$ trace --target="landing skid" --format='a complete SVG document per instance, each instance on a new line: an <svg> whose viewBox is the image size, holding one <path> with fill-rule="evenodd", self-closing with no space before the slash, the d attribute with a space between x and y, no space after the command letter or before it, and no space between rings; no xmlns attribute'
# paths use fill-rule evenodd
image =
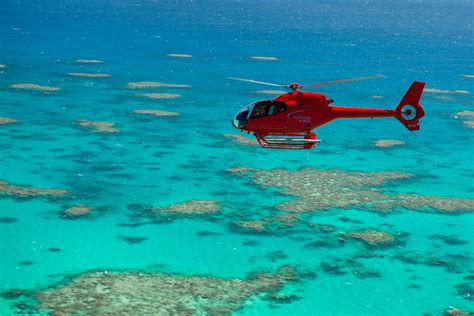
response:
<svg viewBox="0 0 474 316"><path fill-rule="evenodd" d="M316 139L315 138L315 134L312 133L304 135L288 136L278 135L272 136L268 135L266 136L262 136L256 133L255 135L260 145L265 148L280 149L310 149L316 146L321 141Z"/></svg>

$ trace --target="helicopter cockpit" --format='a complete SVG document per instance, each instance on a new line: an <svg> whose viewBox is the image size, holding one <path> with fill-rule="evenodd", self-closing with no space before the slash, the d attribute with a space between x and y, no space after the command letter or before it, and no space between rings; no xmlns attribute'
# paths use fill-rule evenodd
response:
<svg viewBox="0 0 474 316"><path fill-rule="evenodd" d="M241 129L245 127L246 124L249 119L256 119L280 113L286 111L287 108L285 103L280 101L267 100L265 101L261 101L255 102L243 107L236 115L233 120L234 127Z"/></svg>

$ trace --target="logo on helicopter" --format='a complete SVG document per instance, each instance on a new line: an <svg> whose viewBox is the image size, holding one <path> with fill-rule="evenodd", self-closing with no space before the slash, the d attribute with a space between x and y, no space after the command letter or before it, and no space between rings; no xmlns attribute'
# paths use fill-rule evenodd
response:
<svg viewBox="0 0 474 316"><path fill-rule="evenodd" d="M306 110L302 110L298 111L292 112L287 115L288 118L294 119L301 123L310 123L311 121L311 116L303 115L296 115L296 114L304 112L306 112Z"/></svg>

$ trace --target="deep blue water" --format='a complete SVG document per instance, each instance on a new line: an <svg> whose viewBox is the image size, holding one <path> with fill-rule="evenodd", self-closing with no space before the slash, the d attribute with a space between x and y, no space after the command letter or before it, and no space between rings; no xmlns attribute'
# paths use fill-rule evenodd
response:
<svg viewBox="0 0 474 316"><path fill-rule="evenodd" d="M385 249L368 249L356 241L337 248L305 248L298 227L281 234L245 234L231 229L234 218L255 219L274 211L273 206L289 198L224 172L238 165L268 170L276 168L295 170L304 167L353 171L398 171L416 174L416 180L397 182L389 191L474 199L473 131L454 115L461 111L473 111L473 80L464 76L474 74L472 34L474 7L471 1L336 1L320 3L309 1L198 1L190 2L62 1L2 1L0 8L0 63L7 67L0 69L0 117L14 118L19 122L0 126L0 179L13 185L66 189L73 193L64 199L21 199L0 194L0 216L17 219L11 223L0 223L0 292L14 289L41 290L61 280L64 276L96 269L145 270L162 263L164 272L245 278L245 274L289 264L318 275L285 289L301 298L285 305L254 299L236 314L276 315L439 315L449 306L473 311L472 298L455 288L473 273L473 210L452 215L399 209L385 216L359 208L335 209L307 216L307 221L334 225L339 232L372 228L407 234L405 244ZM275 151L239 145L222 135L239 133L229 123L239 107L264 97L251 92L267 88L225 78L240 77L279 83L310 83L382 73L383 79L322 87L318 91L335 100L337 105L394 108L412 80L425 81L429 89L466 91L470 94L424 93L422 101L426 114L420 131L411 134L396 120L339 120L316 130L321 146L309 151ZM178 219L172 223L126 227L142 214L130 205L139 204L158 207L193 200L217 200L224 208L219 219ZM381 274L379 278L359 278L352 273L335 276L320 269L323 262L342 261L366 251L382 256L360 261ZM398 253L454 258L460 268L454 272L438 266L408 263L392 259ZM92 133L76 124L78 119L112 122L121 133ZM127 82L152 81L192 85L190 89L162 88L128 90ZM63 218L62 211L76 203L94 207L92 214L73 220ZM11 84L31 83L61 88L49 94L12 89ZM178 112L181 116L152 118L129 113L135 109L155 109ZM394 139L405 141L405 146L383 149L372 147L373 140ZM133 95L153 93L180 93L180 99L150 100ZM452 246L429 237L436 234L451 235L468 242ZM84 78L67 76L72 72L99 72L113 75L108 78ZM13 300L0 300L0 315L14 314ZM141 244L129 244L116 237L125 235L148 238ZM286 258L269 261L268 252L284 251ZM253 61L250 56L275 56L277 61ZM76 59L99 59L102 64L76 64ZM177 59L165 56L171 53L191 54L193 58ZM211 237L199 237L200 230L220 233ZM247 239L259 241L256 247L243 246ZM61 248L60 252L46 251L53 247Z"/></svg>

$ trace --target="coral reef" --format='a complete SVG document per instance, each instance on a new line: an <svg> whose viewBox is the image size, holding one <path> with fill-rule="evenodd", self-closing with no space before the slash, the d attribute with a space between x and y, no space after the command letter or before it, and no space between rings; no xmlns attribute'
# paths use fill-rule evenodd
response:
<svg viewBox="0 0 474 316"><path fill-rule="evenodd" d="M173 53L169 53L171 54L167 54L166 56L172 58L192 58L193 56L189 54Z"/></svg>
<svg viewBox="0 0 474 316"><path fill-rule="evenodd" d="M361 241L367 245L374 247L378 247L392 245L395 241L395 237L388 233L382 231L372 230L366 230L362 231L351 232L343 235L353 239Z"/></svg>
<svg viewBox="0 0 474 316"><path fill-rule="evenodd" d="M151 110L139 109L135 109L137 110L133 110L132 113L138 114L155 116L159 117L166 116L166 117L171 116L179 116L180 114L176 112L172 112L159 110Z"/></svg>
<svg viewBox="0 0 474 316"><path fill-rule="evenodd" d="M105 122L94 122L86 120L80 119L82 120L78 120L78 124L83 127L91 128L94 132L109 133L119 133L119 129L115 128L113 123Z"/></svg>
<svg viewBox="0 0 474 316"><path fill-rule="evenodd" d="M324 273L335 276L339 276L344 275L349 273L360 279L375 278L381 278L382 274L378 271L366 266L358 260L355 260L351 258L330 258L331 261L327 262L321 262L320 267Z"/></svg>
<svg viewBox="0 0 474 316"><path fill-rule="evenodd" d="M3 69L7 67L5 64L0 64L0 69Z"/></svg>
<svg viewBox="0 0 474 316"><path fill-rule="evenodd" d="M474 111L466 110L458 112L454 115L454 118L459 118L463 119L463 125L469 128L474 128Z"/></svg>
<svg viewBox="0 0 474 316"><path fill-rule="evenodd" d="M474 75L463 75L463 78L468 79L474 79Z"/></svg>
<svg viewBox="0 0 474 316"><path fill-rule="evenodd" d="M250 138L232 134L224 134L224 136L225 138L233 140L234 142L242 145L251 146L258 146L258 142L255 137Z"/></svg>
<svg viewBox="0 0 474 316"><path fill-rule="evenodd" d="M239 228L243 228L244 230L248 230L254 232L262 232L266 230L265 226L265 222L261 220L253 220L251 221L239 221L235 223Z"/></svg>
<svg viewBox="0 0 474 316"><path fill-rule="evenodd" d="M104 62L102 60L90 59L79 59L75 61L76 63L83 64L100 64Z"/></svg>
<svg viewBox="0 0 474 316"><path fill-rule="evenodd" d="M370 96L371 99L375 99L375 100L379 99L383 99L384 97L383 96L375 95L374 96Z"/></svg>
<svg viewBox="0 0 474 316"><path fill-rule="evenodd" d="M271 216L255 219L240 221L231 222L230 225L231 230L238 233L251 234L258 234L262 233L269 234L284 234L283 230L294 226L298 220L298 216L291 214L276 214Z"/></svg>
<svg viewBox="0 0 474 316"><path fill-rule="evenodd" d="M426 88L422 91L426 93L444 94L470 94L470 92L469 91L461 90L443 90L430 88Z"/></svg>
<svg viewBox="0 0 474 316"><path fill-rule="evenodd" d="M444 311L443 315L448 316L474 316L474 312L469 312L458 309L454 307L451 306L444 310Z"/></svg>
<svg viewBox="0 0 474 316"><path fill-rule="evenodd" d="M388 140L378 140L372 143L376 147L383 148L387 148L396 146L400 146L405 145L405 142L398 140L386 139Z"/></svg>
<svg viewBox="0 0 474 316"><path fill-rule="evenodd" d="M268 56L252 56L249 58L253 60L268 61L277 61L278 59L279 58Z"/></svg>
<svg viewBox="0 0 474 316"><path fill-rule="evenodd" d="M13 89L30 90L34 91L51 92L60 90L60 89L56 87L37 85L39 84L13 84L9 86L9 87Z"/></svg>
<svg viewBox="0 0 474 316"><path fill-rule="evenodd" d="M320 224L310 223L309 225L310 227L314 227L318 229L319 231L327 233L333 232L337 229L336 228L334 225Z"/></svg>
<svg viewBox="0 0 474 316"><path fill-rule="evenodd" d="M141 82L128 82L127 87L131 89L150 88L164 87L167 88L189 88L192 86L185 84L174 84L157 82L149 81L145 81Z"/></svg>
<svg viewBox="0 0 474 316"><path fill-rule="evenodd" d="M230 173L249 176L254 184L264 188L277 188L284 194L296 197L296 199L276 205L277 209L288 212L300 212L321 211L333 208L343 208L356 207L381 212L390 212L397 208L403 208L421 211L436 211L448 214L459 212L474 212L474 200L468 199L410 194L389 194L380 189L373 188L391 181L397 181L411 179L413 175L401 172L354 172L338 170L323 170L311 168L307 168L295 171L290 171L281 169L265 170L258 170L238 166L227 170Z"/></svg>
<svg viewBox="0 0 474 316"><path fill-rule="evenodd" d="M230 168L225 171L232 174L246 175L245 174L249 171L256 171L256 169L240 166L235 166L237 167Z"/></svg>
<svg viewBox="0 0 474 316"><path fill-rule="evenodd" d="M110 74L102 73L88 73L76 72L72 72L67 74L70 76L77 77L96 78L102 78L111 77L111 75Z"/></svg>
<svg viewBox="0 0 474 316"><path fill-rule="evenodd" d="M137 94L134 96L141 97L151 99L175 99L180 97L182 96L178 94L166 93L146 93L142 94Z"/></svg>
<svg viewBox="0 0 474 316"><path fill-rule="evenodd" d="M13 186L8 183L4 181L0 181L0 196L5 195L12 196L20 198L26 198L42 196L47 197L52 197L63 196L69 193L67 190L61 189L36 188L34 188L17 186Z"/></svg>
<svg viewBox="0 0 474 316"><path fill-rule="evenodd" d="M474 111L467 110L456 112L454 117L456 118L460 117L464 118L466 117L470 118L474 118Z"/></svg>
<svg viewBox="0 0 474 316"><path fill-rule="evenodd" d="M464 270L469 268L472 262L472 258L468 256L462 255L447 255L441 256L429 254L425 254L409 252L405 252L401 253L395 254L392 258L408 264L421 265L444 268L447 272L454 273L460 273Z"/></svg>
<svg viewBox="0 0 474 316"><path fill-rule="evenodd" d="M474 120L469 120L467 121L463 121L463 125L466 127L473 129L474 129Z"/></svg>
<svg viewBox="0 0 474 316"><path fill-rule="evenodd" d="M171 205L166 207L158 208L152 208L148 210L154 213L164 215L203 215L216 213L221 209L217 201L209 200L191 200L185 202Z"/></svg>
<svg viewBox="0 0 474 316"><path fill-rule="evenodd" d="M275 273L262 272L253 274L246 279L224 279L200 276L184 276L161 273L141 273L89 272L76 277L69 282L58 287L35 293L35 297L39 300L38 309L46 311L54 315L95 315L99 314L116 315L226 315L243 308L246 300L258 294L268 294L275 295L286 283L297 280L297 275L291 266L284 266Z"/></svg>
<svg viewBox="0 0 474 316"><path fill-rule="evenodd" d="M4 117L0 117L0 125L9 124L16 123L17 121L17 120L10 118Z"/></svg>
<svg viewBox="0 0 474 316"><path fill-rule="evenodd" d="M92 210L92 208L82 204L77 204L73 206L69 208L68 208L64 211L64 215L67 217L78 217L83 216L89 214Z"/></svg>

